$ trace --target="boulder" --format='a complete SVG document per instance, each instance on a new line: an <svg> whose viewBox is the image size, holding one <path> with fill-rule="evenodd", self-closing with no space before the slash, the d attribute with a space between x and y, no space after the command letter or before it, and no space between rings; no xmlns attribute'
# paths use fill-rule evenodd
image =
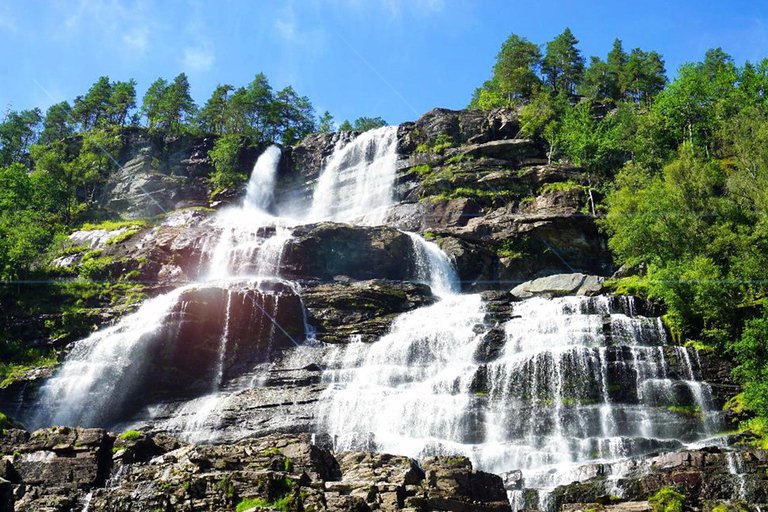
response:
<svg viewBox="0 0 768 512"><path fill-rule="evenodd" d="M408 280L414 276L415 270L412 257L413 247L411 238L406 234L396 229L384 226L368 227L334 223L323 223L296 227L293 236L285 245L280 266L280 274L290 279L300 279L329 281L341 276L358 280L375 279Z"/></svg>
<svg viewBox="0 0 768 512"><path fill-rule="evenodd" d="M512 289L510 293L515 299L525 299L533 297L544 297L549 298L570 295L582 296L587 295L593 295L601 293L603 289L604 278L597 276L578 273L571 274L558 274L545 277L526 282L519 285Z"/></svg>
<svg viewBox="0 0 768 512"><path fill-rule="evenodd" d="M314 327L318 339L327 343L344 343L355 340L373 342L387 332L391 324L399 314L434 303L435 299L427 285L394 281L370 280L350 283L330 283L308 284L302 291L302 297L309 314L309 321Z"/></svg>

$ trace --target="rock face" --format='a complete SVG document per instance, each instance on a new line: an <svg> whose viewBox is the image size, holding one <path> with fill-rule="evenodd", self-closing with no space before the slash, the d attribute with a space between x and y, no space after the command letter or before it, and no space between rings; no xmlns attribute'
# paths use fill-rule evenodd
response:
<svg viewBox="0 0 768 512"><path fill-rule="evenodd" d="M225 511L260 509L335 511L407 510L482 511L511 511L500 476L474 471L466 458L431 457L419 463L405 457L365 452L334 453L306 436L274 435L229 445L197 446L181 443L168 436L151 436L132 431L121 436L94 429L53 427L30 434L20 430L4 430L0 442L4 456L0 465L0 510L35 510L55 512L87 509L102 511L141 511L152 510Z"/></svg>
<svg viewBox="0 0 768 512"><path fill-rule="evenodd" d="M510 294L517 299L525 299L537 296L548 298L569 295L575 295L579 296L599 294L603 289L602 285L604 278L596 276L592 276L578 273L572 274L563 274L553 275L520 284L511 290Z"/></svg>
<svg viewBox="0 0 768 512"><path fill-rule="evenodd" d="M340 276L358 280L375 279L407 280L413 278L415 270L410 265L413 244L409 236L396 229L383 226L375 227L364 227L330 223L301 226L294 230L294 236L285 246L281 263L281 275L293 279L308 279L331 280Z"/></svg>
<svg viewBox="0 0 768 512"><path fill-rule="evenodd" d="M310 284L305 287L302 296L310 316L309 320L315 327L317 338L327 343L344 343L354 340L373 342L386 333L396 316L407 311L434 303L435 299L426 285L393 281L374 280L348 283L332 283Z"/></svg>
<svg viewBox="0 0 768 512"><path fill-rule="evenodd" d="M556 509L569 511L595 509L611 504L614 508L606 507L605 510L651 510L648 501L663 488L672 488L684 496L684 510L741 510L758 511L768 503L768 477L765 472L768 467L768 452L762 450L724 451L715 447L698 450L687 450L634 461L634 465L621 469L625 476L620 476L618 481L609 481L609 477L619 470L608 464L594 466L596 476L583 482L562 486L555 489L549 499ZM623 492L621 498L612 497L611 487L619 485Z"/></svg>

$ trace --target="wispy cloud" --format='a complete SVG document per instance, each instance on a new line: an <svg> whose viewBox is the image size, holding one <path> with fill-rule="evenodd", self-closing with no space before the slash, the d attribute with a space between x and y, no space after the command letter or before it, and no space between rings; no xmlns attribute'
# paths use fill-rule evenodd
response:
<svg viewBox="0 0 768 512"><path fill-rule="evenodd" d="M184 48L184 54L183 61L184 69L193 72L204 72L210 70L215 60L215 54L212 48L208 45L204 45L202 46Z"/></svg>
<svg viewBox="0 0 768 512"><path fill-rule="evenodd" d="M288 2L283 9L278 12L273 23L273 32L279 37L286 42L299 47L303 50L314 53L320 52L324 48L326 39L325 33L318 27L309 28L302 25L296 13L293 2Z"/></svg>
<svg viewBox="0 0 768 512"><path fill-rule="evenodd" d="M115 47L126 50L126 54L135 57L141 57L150 50L154 26L153 5L145 0L134 1L120 0L78 0L80 1L58 2L55 6L58 14L53 17L58 28L51 33L54 38L60 40L80 39L86 33L104 47Z"/></svg>
<svg viewBox="0 0 768 512"><path fill-rule="evenodd" d="M9 5L5 4L6 5L0 5L0 31L5 31L9 32L14 33L18 31L18 26L14 14L12 13Z"/></svg>

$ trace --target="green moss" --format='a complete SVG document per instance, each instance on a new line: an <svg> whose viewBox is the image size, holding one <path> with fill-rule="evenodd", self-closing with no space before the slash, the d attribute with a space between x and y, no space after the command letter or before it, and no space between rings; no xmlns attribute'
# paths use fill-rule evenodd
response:
<svg viewBox="0 0 768 512"><path fill-rule="evenodd" d="M755 438L751 441L751 444L760 449L768 449L768 425L764 418L756 417L741 423L740 427L741 433L750 434Z"/></svg>
<svg viewBox="0 0 768 512"><path fill-rule="evenodd" d="M434 143L432 147L432 152L436 154L441 154L444 150L455 146L456 144L454 140L450 135L444 134L440 134L436 138Z"/></svg>
<svg viewBox="0 0 768 512"><path fill-rule="evenodd" d="M650 497L649 501L654 512L682 512L686 496L669 487L663 487L654 495Z"/></svg>
<svg viewBox="0 0 768 512"><path fill-rule="evenodd" d="M671 405L663 406L662 408L673 413L684 416L697 417L702 417L702 412L699 406L687 406Z"/></svg>
<svg viewBox="0 0 768 512"><path fill-rule="evenodd" d="M141 231L141 228L134 229L129 229L129 230L114 236L107 240L106 243L107 246L111 245L115 245L123 242Z"/></svg>
<svg viewBox="0 0 768 512"><path fill-rule="evenodd" d="M432 173L432 169L430 165L426 164L423 164L412 167L411 170L417 173L421 176L423 177L427 176Z"/></svg>
<svg viewBox="0 0 768 512"><path fill-rule="evenodd" d="M446 162L450 164L457 163L468 162L474 160L474 156L466 153L459 153L447 159Z"/></svg>
<svg viewBox="0 0 768 512"><path fill-rule="evenodd" d="M229 478L226 477L219 481L214 485L215 489L231 499L235 497L235 490L234 486Z"/></svg>
<svg viewBox="0 0 768 512"><path fill-rule="evenodd" d="M714 351L715 349L701 341L697 340L689 340L685 342L684 346L694 348L699 351Z"/></svg>
<svg viewBox="0 0 768 512"><path fill-rule="evenodd" d="M585 190L588 188L572 180L570 180L563 182L559 182L549 183L542 186L540 192L543 194L550 194L559 191L567 191L575 189L580 189Z"/></svg>
<svg viewBox="0 0 768 512"><path fill-rule="evenodd" d="M723 411L730 411L737 414L743 414L747 409L744 400L744 394L745 393L741 392L727 400L723 407Z"/></svg>
<svg viewBox="0 0 768 512"><path fill-rule="evenodd" d="M287 510L292 500L291 496L287 495L280 498L272 502L262 498L246 498L239 502L236 507L237 512L243 512L250 509L258 507L259 508L264 508L276 510Z"/></svg>
<svg viewBox="0 0 768 512"><path fill-rule="evenodd" d="M131 227L141 228L142 227L146 227L150 224L149 220L129 220L127 221L105 221L96 224L90 223L86 223L81 226L80 229L86 231L97 230L114 231L122 228Z"/></svg>
<svg viewBox="0 0 768 512"><path fill-rule="evenodd" d="M292 472L294 468L294 466L291 460L292 459L286 458L284 461L284 471L287 472Z"/></svg>
<svg viewBox="0 0 768 512"><path fill-rule="evenodd" d="M138 431L134 430L130 430L123 433L119 435L119 439L131 441L137 440L143 437L145 435L144 434Z"/></svg>
<svg viewBox="0 0 768 512"><path fill-rule="evenodd" d="M415 150L418 153L429 153L430 151L430 147L427 143L418 144Z"/></svg>
<svg viewBox="0 0 768 512"><path fill-rule="evenodd" d="M38 349L29 349L20 356L27 360L24 364L10 363L0 363L0 389L8 387L19 378L22 377L25 372L38 367L51 366L57 362L57 358L55 354L49 353L43 353Z"/></svg>

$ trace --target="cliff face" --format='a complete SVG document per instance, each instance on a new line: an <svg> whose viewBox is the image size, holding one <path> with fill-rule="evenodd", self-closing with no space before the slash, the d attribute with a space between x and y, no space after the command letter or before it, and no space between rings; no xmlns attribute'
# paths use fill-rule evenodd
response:
<svg viewBox="0 0 768 512"><path fill-rule="evenodd" d="M606 241L595 222L601 179L570 165L549 163L537 142L521 138L514 110L458 111L435 109L417 121L397 127L393 199L377 222L297 222L286 236L280 222L260 225L244 235L238 228L250 222L244 212L222 223L223 206L241 204L246 188L210 195L210 138L167 138L127 129L119 159L123 169L111 177L99 200L105 210L136 221L116 228L74 232L52 263L63 280L46 291L61 299L29 315L29 296L15 304L2 327L76 356L93 349L71 344L104 326L96 342L127 348L101 356L84 390L63 414L48 410L41 417L41 391L58 367L18 371L0 389L0 411L27 421L28 428L62 424L73 427L5 431L0 440L4 457L0 472L0 492L20 510L121 510L230 510L248 498L253 507L299 510L503 510L544 509L581 510L620 506L607 486L620 477L607 465L589 465L579 477L585 483L551 489L509 466L503 478L473 469L468 460L451 451L456 444L481 445L497 425L506 425L514 439L556 436L584 461L675 450L713 430L732 428L734 419L720 412L725 401L737 391L727 365L710 353L666 344L659 304L609 295L602 282L615 271ZM351 448L317 433L330 412L350 405L335 401L334 391L355 382L353 370L387 371L380 402L365 409L372 417L384 410L386 398L433 371L436 361L465 372L418 388L448 402L459 397L463 403L440 408L418 435L433 440L416 459L374 453L388 443L367 431L364 417ZM269 207L284 218L308 209L321 174L357 134L313 134L283 153L276 171L275 201ZM622 500L642 502L663 486L676 486L723 501L727 492L705 482L725 477L724 454L714 450L694 469L696 485L680 476L691 472L679 465L670 470L641 472L621 474L628 490ZM449 302L432 268L448 262L457 272L456 290L477 295ZM670 439L609 433L642 421L660 424ZM449 430L450 412L458 406L467 410L455 426L457 443L444 445L430 424ZM757 492L764 492L763 452L744 456ZM250 170L265 148L241 148L240 168ZM408 424L407 414L434 414L421 403L415 410L397 409L390 423ZM214 271L217 258L229 259L237 272L221 280ZM531 454L506 458L523 465L550 447L536 445ZM448 309L439 317L411 315L441 303ZM377 147L367 146L346 159L370 159ZM654 421L640 417L651 396ZM73 276L89 277L84 289L69 280ZM122 438L108 430L140 429ZM140 344L125 334L132 329L141 331ZM451 346L460 330L468 344ZM74 377L60 392L82 384ZM536 320L543 309L552 317ZM131 317L128 328L116 322ZM382 354L367 352L379 344Z"/></svg>

